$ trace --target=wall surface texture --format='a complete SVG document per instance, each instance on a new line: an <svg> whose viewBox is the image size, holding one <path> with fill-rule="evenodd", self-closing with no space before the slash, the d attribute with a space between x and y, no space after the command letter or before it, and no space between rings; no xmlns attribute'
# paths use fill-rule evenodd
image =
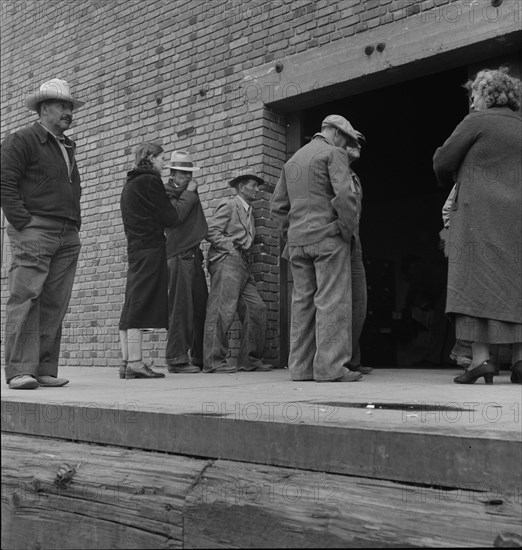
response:
<svg viewBox="0 0 522 550"><path fill-rule="evenodd" d="M302 55L319 56L321 49L359 40L364 33L376 37L388 26L404 20L403 28L408 32L408 20L434 12L442 32L469 2L398 0L234 0L229 2L193 0L1 0L2 39L1 88L2 103L1 138L35 121L35 116L24 107L24 98L50 78L63 78L71 83L74 93L87 103L75 113L70 136L78 142L77 158L83 185L81 237L83 244L74 290L64 328L62 361L71 366L117 365L120 357L117 327L124 296L126 269L126 243L119 210L119 199L126 172L131 166L134 146L146 140L159 140L169 154L176 149L190 150L201 169L199 192L208 217L222 197L233 194L227 183L237 170L248 168L262 175L268 184L256 205L258 236L254 248L254 273L270 313L265 358L275 361L278 355L279 267L278 236L269 218L268 199L286 155L286 116L274 110L260 86L245 77L269 66L273 73L276 62ZM157 364L164 364L165 332L146 336L147 359L157 357ZM2 307L7 299L8 246L2 245ZM232 333L237 341L239 325L235 324ZM295 81L292 93L301 85Z"/></svg>

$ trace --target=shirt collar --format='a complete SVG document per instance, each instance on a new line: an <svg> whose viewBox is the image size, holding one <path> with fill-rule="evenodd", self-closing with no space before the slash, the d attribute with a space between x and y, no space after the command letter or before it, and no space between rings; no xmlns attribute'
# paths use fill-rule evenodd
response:
<svg viewBox="0 0 522 550"><path fill-rule="evenodd" d="M251 208L249 204L239 195L237 195L237 197L240 201L242 205L245 209L248 213L250 209Z"/></svg>
<svg viewBox="0 0 522 550"><path fill-rule="evenodd" d="M335 146L335 144L324 134L320 132L314 134L313 139L317 138L321 138L331 145Z"/></svg>
<svg viewBox="0 0 522 550"><path fill-rule="evenodd" d="M57 136L53 133L47 128L39 121L36 122L46 131L46 132L52 136L60 143L64 146L67 147L73 147L73 145L70 139L66 136L65 135L61 137Z"/></svg>

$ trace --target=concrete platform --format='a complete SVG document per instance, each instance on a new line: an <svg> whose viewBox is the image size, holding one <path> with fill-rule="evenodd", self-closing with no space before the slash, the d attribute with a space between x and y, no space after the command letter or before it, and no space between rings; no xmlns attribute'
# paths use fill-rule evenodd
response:
<svg viewBox="0 0 522 550"><path fill-rule="evenodd" d="M2 385L2 431L58 438L66 440L160 451L196 457L216 458L440 487L457 487L497 494L522 495L522 431L520 421L522 386L509 383L509 372L502 372L491 387L480 381L473 385L456 385L452 380L459 370L378 369L354 383L291 382L287 369L263 373L205 374L167 374L165 379L145 380L120 380L115 368L60 368L60 375L71 379L70 385L60 388L41 388L29 391L13 391Z"/></svg>

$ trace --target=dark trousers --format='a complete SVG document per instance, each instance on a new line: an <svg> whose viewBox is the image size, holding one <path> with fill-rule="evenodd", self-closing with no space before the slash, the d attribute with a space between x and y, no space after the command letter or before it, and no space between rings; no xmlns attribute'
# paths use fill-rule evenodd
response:
<svg viewBox="0 0 522 550"><path fill-rule="evenodd" d="M225 366L228 349L228 333L237 312L242 324L242 333L237 365L249 371L261 365L266 333L266 307L258 292L255 282L245 259L237 251L233 251L223 259L210 264L211 285L207 308L204 343L204 371Z"/></svg>
<svg viewBox="0 0 522 550"><path fill-rule="evenodd" d="M9 275L10 295L6 304L5 345L5 375L7 381L16 376L26 374L37 376L46 375L57 376L63 322L69 303L75 275L78 258L81 247L77 227L71 222L62 222L39 216L33 216L31 222L21 230L14 229L11 225L7 226L12 259Z"/></svg>
<svg viewBox="0 0 522 550"><path fill-rule="evenodd" d="M188 363L190 359L188 353L190 349L192 362L199 366L203 366L203 342L208 293L204 270L202 265L203 257L202 251L198 248L172 257L168 259L169 285L168 299L169 311L169 325L166 352L166 360L168 364L175 365Z"/></svg>
<svg viewBox="0 0 522 550"><path fill-rule="evenodd" d="M351 359L352 345L351 253L349 244L338 237L332 237L315 244L304 246L289 246L290 263L294 282L292 297L289 369L293 380L332 380L341 377L349 371L346 367Z"/></svg>
<svg viewBox="0 0 522 550"><path fill-rule="evenodd" d="M360 339L366 317L367 309L367 289L365 271L362 256L362 252L360 240L356 239L353 251L352 249L351 264L352 300L352 358L349 364L353 367L359 367L361 364Z"/></svg>

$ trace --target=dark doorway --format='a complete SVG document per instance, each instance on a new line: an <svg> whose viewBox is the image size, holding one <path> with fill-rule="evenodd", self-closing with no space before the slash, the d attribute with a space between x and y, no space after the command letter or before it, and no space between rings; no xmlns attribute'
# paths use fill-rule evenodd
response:
<svg viewBox="0 0 522 550"><path fill-rule="evenodd" d="M453 342L452 330L444 314L447 266L445 258L439 247L439 232L442 228L441 209L450 190L438 188L432 167L433 154L468 112L468 97L463 85L468 77L468 67L461 67L321 105L303 112L304 138L305 143L320 129L321 121L329 114L343 114L366 138L361 158L353 167L361 179L364 193L361 238L367 274L368 296L368 313L361 343L364 364L387 366L439 365L447 362Z"/></svg>

